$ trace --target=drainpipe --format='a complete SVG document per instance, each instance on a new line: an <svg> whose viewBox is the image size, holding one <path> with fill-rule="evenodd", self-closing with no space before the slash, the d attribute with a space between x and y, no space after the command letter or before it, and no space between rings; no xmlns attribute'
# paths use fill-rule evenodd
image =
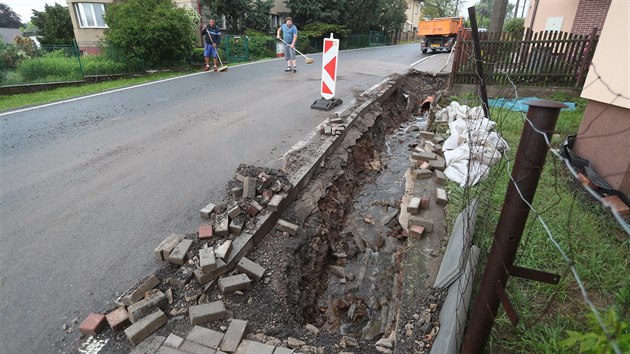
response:
<svg viewBox="0 0 630 354"><path fill-rule="evenodd" d="M532 32L534 31L533 26L535 21L538 5L540 1L541 0L532 0L535 1L534 9L532 15L532 19L530 23L530 28L532 31Z"/></svg>

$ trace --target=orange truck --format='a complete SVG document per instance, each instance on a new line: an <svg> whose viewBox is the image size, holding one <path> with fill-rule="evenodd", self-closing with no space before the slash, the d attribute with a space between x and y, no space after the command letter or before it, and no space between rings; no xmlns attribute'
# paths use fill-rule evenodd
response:
<svg viewBox="0 0 630 354"><path fill-rule="evenodd" d="M463 25L463 17L448 17L446 18L438 18L431 20L420 20L418 27L418 35L422 40L422 53L426 53L429 49L433 51L445 51L450 52L454 46L460 29Z"/></svg>

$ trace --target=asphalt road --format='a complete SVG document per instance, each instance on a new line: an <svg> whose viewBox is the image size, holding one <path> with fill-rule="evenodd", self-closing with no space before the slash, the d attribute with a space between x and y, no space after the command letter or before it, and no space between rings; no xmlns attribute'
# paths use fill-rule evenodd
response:
<svg viewBox="0 0 630 354"><path fill-rule="evenodd" d="M222 199L224 186L240 163L274 167L281 166L280 156L312 131L329 113L309 109L311 104L318 97L322 55L314 55L315 64L305 66L303 58L298 58L298 74L285 73L283 59L233 67L225 73L201 73L21 111L0 113L0 238L2 242L0 249L0 353L47 353L74 337L76 333L66 336L62 326L77 317L81 321L90 311L101 308L134 283L159 266L151 254L156 245L170 233L194 233L201 222L198 212L206 203ZM417 44L340 52L339 58L337 94L348 106L356 94L364 91L396 72L403 73L422 56Z"/></svg>

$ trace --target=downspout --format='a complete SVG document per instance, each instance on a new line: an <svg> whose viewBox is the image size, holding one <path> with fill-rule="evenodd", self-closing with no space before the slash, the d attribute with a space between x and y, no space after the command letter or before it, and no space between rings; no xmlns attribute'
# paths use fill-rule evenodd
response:
<svg viewBox="0 0 630 354"><path fill-rule="evenodd" d="M534 0L535 2L534 8L532 16L532 19L529 26L533 33L533 24L534 26L537 11L538 5L540 1L541 0Z"/></svg>

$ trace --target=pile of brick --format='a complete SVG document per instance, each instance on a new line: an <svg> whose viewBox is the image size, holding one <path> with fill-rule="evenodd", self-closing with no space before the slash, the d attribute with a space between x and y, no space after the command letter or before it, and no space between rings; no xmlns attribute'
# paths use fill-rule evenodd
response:
<svg viewBox="0 0 630 354"><path fill-rule="evenodd" d="M411 165L412 176L416 179L428 179L432 178L437 186L435 189L435 204L442 206L446 205L448 201L447 191L441 187L446 184L447 179L443 172L446 167L446 163L442 153L441 144L445 139L441 136L430 132L422 131L420 134L422 139L420 143L415 147L412 156L412 167ZM417 239L421 239L423 232L432 232L433 228L433 218L424 215L424 211L429 210L431 196L427 195L413 195L407 206L407 211L410 215L408 228L410 236Z"/></svg>
<svg viewBox="0 0 630 354"><path fill-rule="evenodd" d="M344 118L334 117L332 118L328 118L320 127L320 133L327 136L336 135L341 135L343 131L348 127L344 122Z"/></svg>

